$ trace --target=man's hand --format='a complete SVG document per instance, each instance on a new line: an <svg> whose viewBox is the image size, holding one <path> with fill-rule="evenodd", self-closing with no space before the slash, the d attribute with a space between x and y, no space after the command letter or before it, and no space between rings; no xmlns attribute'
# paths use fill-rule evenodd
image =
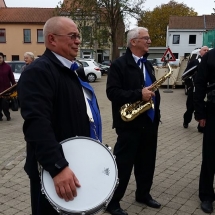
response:
<svg viewBox="0 0 215 215"><path fill-rule="evenodd" d="M151 86L147 87L146 87L142 89L142 100L145 101L149 101L153 95L154 97L155 95L155 93L151 91Z"/></svg>
<svg viewBox="0 0 215 215"><path fill-rule="evenodd" d="M199 126L201 127L205 127L206 121L206 119L203 119L199 120L195 120L199 122Z"/></svg>
<svg viewBox="0 0 215 215"><path fill-rule="evenodd" d="M66 167L57 175L53 178L54 183L56 191L59 197L64 199L65 201L69 201L74 199L77 195L76 187L80 187L81 186L78 180L72 170L68 167Z"/></svg>

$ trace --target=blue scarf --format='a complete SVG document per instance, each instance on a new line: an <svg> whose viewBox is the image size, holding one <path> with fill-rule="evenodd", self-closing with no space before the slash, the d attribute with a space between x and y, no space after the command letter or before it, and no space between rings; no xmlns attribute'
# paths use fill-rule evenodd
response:
<svg viewBox="0 0 215 215"><path fill-rule="evenodd" d="M88 99L87 100L91 110L94 121L95 122L90 122L89 120L90 126L90 137L94 139L99 140L101 143L102 141L102 125L100 113L97 103L96 97L93 89L90 85L89 83L83 81L78 77L79 80L82 87L88 90L89 90L90 93L92 97L92 100ZM77 63L73 63L70 69L74 71L74 69L75 71L78 67Z"/></svg>

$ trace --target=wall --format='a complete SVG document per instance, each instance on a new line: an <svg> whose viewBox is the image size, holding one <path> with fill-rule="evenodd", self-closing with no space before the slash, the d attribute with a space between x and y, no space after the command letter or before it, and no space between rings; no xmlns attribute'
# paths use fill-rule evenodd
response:
<svg viewBox="0 0 215 215"><path fill-rule="evenodd" d="M26 24L0 24L0 28L5 28L6 30L6 43L0 43L0 51L4 53L5 56L6 54L6 58L7 62L12 60L12 55L19 55L19 59L23 61L23 54L28 51L34 53L35 57L39 55L42 55L45 50L45 46L44 43L37 43L37 29L41 29L43 28L43 24L39 25L40 24L36 25L30 24L32 25ZM24 43L23 40L23 29L31 29L31 43Z"/></svg>
<svg viewBox="0 0 215 215"><path fill-rule="evenodd" d="M167 46L171 49L172 53L178 53L178 59L180 56L184 56L185 53L190 53L196 48L202 47L203 41L203 30L198 30L192 29L192 31L181 30L175 31L171 29L172 30L169 29L168 33L167 31ZM196 44L189 44L189 35L196 35ZM173 35L180 35L180 40L179 44L173 44Z"/></svg>

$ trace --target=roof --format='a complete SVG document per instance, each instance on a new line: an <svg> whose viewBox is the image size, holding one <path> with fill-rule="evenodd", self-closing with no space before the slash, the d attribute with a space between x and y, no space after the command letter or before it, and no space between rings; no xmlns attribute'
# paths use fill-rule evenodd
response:
<svg viewBox="0 0 215 215"><path fill-rule="evenodd" d="M203 29L210 30L215 28L215 16L213 15L204 15L202 16L170 16L169 21L169 29Z"/></svg>
<svg viewBox="0 0 215 215"><path fill-rule="evenodd" d="M0 23L44 23L50 18L54 16L54 14L55 8L0 8Z"/></svg>
<svg viewBox="0 0 215 215"><path fill-rule="evenodd" d="M0 7L6 7L5 1L4 0L0 0Z"/></svg>

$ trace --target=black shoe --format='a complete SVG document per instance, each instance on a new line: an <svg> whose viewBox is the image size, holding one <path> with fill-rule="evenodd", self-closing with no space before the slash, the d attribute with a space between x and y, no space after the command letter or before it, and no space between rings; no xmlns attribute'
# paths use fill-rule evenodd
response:
<svg viewBox="0 0 215 215"><path fill-rule="evenodd" d="M3 121L2 117L1 119L0 117L0 121Z"/></svg>
<svg viewBox="0 0 215 215"><path fill-rule="evenodd" d="M11 117L7 117L7 121L10 121L11 119Z"/></svg>
<svg viewBox="0 0 215 215"><path fill-rule="evenodd" d="M160 208L161 206L161 204L156 201L157 200L151 199L142 201L137 199L136 200L137 202L146 204L148 206L154 208Z"/></svg>
<svg viewBox="0 0 215 215"><path fill-rule="evenodd" d="M206 213L212 213L213 212L213 208L212 203L211 201L203 201L201 204L201 209Z"/></svg>
<svg viewBox="0 0 215 215"><path fill-rule="evenodd" d="M120 208L112 209L108 209L107 207L106 211L113 215L128 215L128 213L123 210L123 209L119 207Z"/></svg>
<svg viewBox="0 0 215 215"><path fill-rule="evenodd" d="M188 128L188 124L184 123L183 122L183 127L186 128Z"/></svg>

